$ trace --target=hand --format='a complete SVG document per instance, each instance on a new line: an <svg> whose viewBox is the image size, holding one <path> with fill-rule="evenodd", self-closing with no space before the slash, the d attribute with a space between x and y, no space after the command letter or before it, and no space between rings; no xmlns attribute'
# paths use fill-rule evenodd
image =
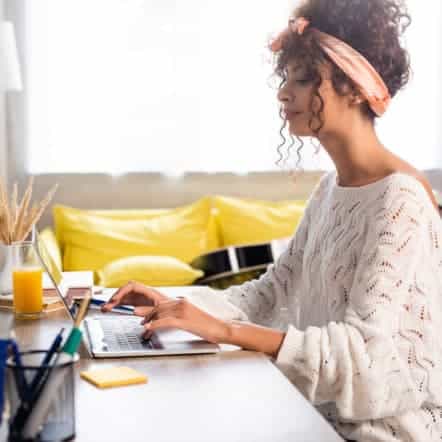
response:
<svg viewBox="0 0 442 442"><path fill-rule="evenodd" d="M108 312L120 305L131 305L136 307L141 306L154 306L159 304L160 302L169 300L169 298L158 291L135 281L132 281L119 289L109 300L107 303L103 304L101 308L102 312Z"/></svg>
<svg viewBox="0 0 442 442"><path fill-rule="evenodd" d="M212 316L200 309L184 298L162 301L153 307L139 307L135 309L134 314L141 316L145 316L141 324L144 325L145 331L143 335L144 339L149 339L152 334L155 330L167 328L178 328L192 333L212 343L219 343L224 341L229 332L229 327L227 323Z"/></svg>

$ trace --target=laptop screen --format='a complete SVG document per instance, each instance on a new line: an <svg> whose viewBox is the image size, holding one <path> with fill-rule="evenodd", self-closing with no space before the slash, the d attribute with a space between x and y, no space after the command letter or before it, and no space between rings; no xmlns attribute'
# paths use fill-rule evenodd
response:
<svg viewBox="0 0 442 442"><path fill-rule="evenodd" d="M73 301L73 297L69 293L69 287L63 277L62 273L52 258L44 243L41 239L36 229L34 232L34 238L36 249L44 269L53 285L58 295L62 300L67 311L73 320L75 319L76 311L76 305Z"/></svg>

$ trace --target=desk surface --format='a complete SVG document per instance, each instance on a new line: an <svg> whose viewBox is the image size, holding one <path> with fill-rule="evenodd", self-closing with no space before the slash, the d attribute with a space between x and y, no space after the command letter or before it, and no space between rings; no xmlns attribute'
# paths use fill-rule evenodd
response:
<svg viewBox="0 0 442 442"><path fill-rule="evenodd" d="M148 384L103 390L98 389L76 376L77 442L113 441L198 442L252 442L290 442L294 441L313 442L337 442L342 440L332 428L312 406L264 355L249 351L231 350L214 355L177 356L96 360L88 359L84 350L76 371L115 365L123 365L132 367L146 374L149 379ZM14 322L16 334L22 349L46 348L61 326L70 327L70 321L64 311L50 313L45 319ZM0 312L1 321L10 313Z"/></svg>

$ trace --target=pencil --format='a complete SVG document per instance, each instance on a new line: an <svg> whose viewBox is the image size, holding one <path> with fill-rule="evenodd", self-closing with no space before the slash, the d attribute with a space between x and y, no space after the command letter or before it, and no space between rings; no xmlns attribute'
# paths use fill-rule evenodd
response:
<svg viewBox="0 0 442 442"><path fill-rule="evenodd" d="M87 313L91 298L90 293L89 295L85 296L82 301L77 315L75 319L74 326L75 328L79 328L80 325Z"/></svg>

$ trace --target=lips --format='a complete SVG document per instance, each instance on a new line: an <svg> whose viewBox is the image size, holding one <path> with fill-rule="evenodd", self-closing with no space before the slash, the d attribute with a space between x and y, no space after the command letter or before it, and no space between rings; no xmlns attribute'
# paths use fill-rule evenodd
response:
<svg viewBox="0 0 442 442"><path fill-rule="evenodd" d="M287 120L289 120L295 117L300 114L302 113L300 112L284 110L284 114L285 114Z"/></svg>

